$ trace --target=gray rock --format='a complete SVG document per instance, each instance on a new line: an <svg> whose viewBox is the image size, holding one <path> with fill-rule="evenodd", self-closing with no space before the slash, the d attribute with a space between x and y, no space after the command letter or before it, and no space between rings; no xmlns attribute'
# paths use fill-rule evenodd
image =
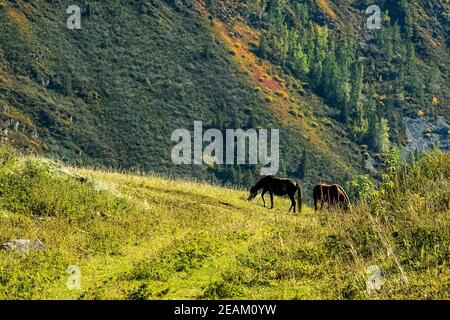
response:
<svg viewBox="0 0 450 320"><path fill-rule="evenodd" d="M5 243L1 245L0 244L0 249L5 250L13 250L19 252L21 252L27 254L31 252L41 251L45 251L46 247L44 243L40 240L38 239L34 240L26 239L17 239Z"/></svg>
<svg viewBox="0 0 450 320"><path fill-rule="evenodd" d="M429 118L424 117L422 118L405 118L406 134L408 139L408 143L403 150L405 156L417 149L419 151L425 151L431 149L438 142L442 151L450 151L450 142L448 130L450 129L450 124L447 123L443 117L439 117L436 123Z"/></svg>

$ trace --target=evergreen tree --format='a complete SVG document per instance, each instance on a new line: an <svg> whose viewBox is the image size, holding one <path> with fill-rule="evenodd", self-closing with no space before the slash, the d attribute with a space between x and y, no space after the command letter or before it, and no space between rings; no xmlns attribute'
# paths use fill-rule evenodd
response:
<svg viewBox="0 0 450 320"><path fill-rule="evenodd" d="M325 96L331 104L337 104L335 97L337 96L338 88L338 69L333 51L330 50L327 55L324 61L323 66L321 83L322 89L324 92Z"/></svg>
<svg viewBox="0 0 450 320"><path fill-rule="evenodd" d="M248 117L247 125L247 129L256 128L256 120L253 110L250 109Z"/></svg>
<svg viewBox="0 0 450 320"><path fill-rule="evenodd" d="M303 53L301 49L297 49L294 53L293 58L293 66L294 72L298 78L306 78L310 71L308 63L308 59L306 54Z"/></svg>
<svg viewBox="0 0 450 320"><path fill-rule="evenodd" d="M287 170L286 163L284 159L280 157L280 160L278 174L276 174L282 177L286 177L287 175Z"/></svg>
<svg viewBox="0 0 450 320"><path fill-rule="evenodd" d="M404 58L406 54L405 48L404 46L404 42L402 38L401 31L399 26L396 22L393 27L391 29L391 33L393 48L393 52L395 55L400 57L401 62Z"/></svg>
<svg viewBox="0 0 450 320"><path fill-rule="evenodd" d="M438 96L440 93L441 88L441 84L440 84L442 80L441 76L441 72L436 64L434 64L429 74L428 81L429 91L432 96Z"/></svg>
<svg viewBox="0 0 450 320"><path fill-rule="evenodd" d="M67 96L71 96L73 93L73 91L72 78L70 73L65 73L63 79L63 85L65 92L65 93Z"/></svg>
<svg viewBox="0 0 450 320"><path fill-rule="evenodd" d="M371 149L377 152L386 152L390 149L389 132L389 128L387 119L378 116L377 112L372 112L369 117L368 134L367 132L368 139L368 143Z"/></svg>
<svg viewBox="0 0 450 320"><path fill-rule="evenodd" d="M411 12L410 10L410 6L408 2L410 0L400 0L400 12L403 29L405 36L408 41L411 40L413 33L413 24Z"/></svg>
<svg viewBox="0 0 450 320"><path fill-rule="evenodd" d="M408 66L410 66L410 67L415 65L416 56L415 53L415 49L414 44L410 41L408 40L406 43L406 58Z"/></svg>
<svg viewBox="0 0 450 320"><path fill-rule="evenodd" d="M407 86L406 87L408 91L408 93L420 99L424 96L425 84L424 84L420 73L418 70L416 65L411 65L413 66L409 66L409 70Z"/></svg>
<svg viewBox="0 0 450 320"><path fill-rule="evenodd" d="M382 32L383 41L383 46L385 54L386 60L390 64L393 56L394 46L392 38L392 28L389 24L387 27L383 28L384 32Z"/></svg>
<svg viewBox="0 0 450 320"><path fill-rule="evenodd" d="M307 163L307 155L305 150L303 150L301 157L299 160L298 166L295 172L295 176L298 178L303 180L305 177L306 172L308 164Z"/></svg>
<svg viewBox="0 0 450 320"><path fill-rule="evenodd" d="M363 85L364 65L361 63L357 63L355 62L353 66L354 76L352 83L352 87L350 97L350 104L352 113L356 116L356 120L355 127L356 131L364 131L364 116L365 116L361 100L361 96Z"/></svg>
<svg viewBox="0 0 450 320"><path fill-rule="evenodd" d="M378 142L377 146L379 151L381 152L385 152L389 151L390 147L389 132L389 127L388 122L386 118L381 118L379 125L378 134Z"/></svg>

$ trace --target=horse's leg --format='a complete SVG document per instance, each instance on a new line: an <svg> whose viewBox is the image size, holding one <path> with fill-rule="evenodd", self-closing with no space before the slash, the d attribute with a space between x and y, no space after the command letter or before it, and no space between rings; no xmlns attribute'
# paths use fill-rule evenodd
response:
<svg viewBox="0 0 450 320"><path fill-rule="evenodd" d="M341 203L341 199L339 191L338 192L336 199L336 206L340 211L342 208Z"/></svg>
<svg viewBox="0 0 450 320"><path fill-rule="evenodd" d="M333 206L337 208L338 210L340 207L340 203L339 196L340 198L339 191L337 188L335 196L333 198Z"/></svg>
<svg viewBox="0 0 450 320"><path fill-rule="evenodd" d="M321 192L320 199L320 210L323 210L324 205L325 201L325 196L322 190L321 189L322 194Z"/></svg>
<svg viewBox="0 0 450 320"><path fill-rule="evenodd" d="M327 188L327 192L328 204L328 209L329 211L332 207L332 199L330 195L330 190L331 189Z"/></svg>
<svg viewBox="0 0 450 320"><path fill-rule="evenodd" d="M269 209L273 209L274 205L273 200L273 191L269 190L270 197L271 203L271 208Z"/></svg>
<svg viewBox="0 0 450 320"><path fill-rule="evenodd" d="M264 196L267 191L268 190L264 189L263 190L261 194L262 200L263 200L264 208L266 208L266 204Z"/></svg>
<svg viewBox="0 0 450 320"><path fill-rule="evenodd" d="M320 209L322 212L324 205L326 199L325 198L325 194L322 186L321 185L320 192Z"/></svg>
<svg viewBox="0 0 450 320"><path fill-rule="evenodd" d="M296 207L295 209L296 204L295 200L294 195L288 194L289 197L291 201L291 207L289 209L289 213L293 207L293 213L296 213Z"/></svg>

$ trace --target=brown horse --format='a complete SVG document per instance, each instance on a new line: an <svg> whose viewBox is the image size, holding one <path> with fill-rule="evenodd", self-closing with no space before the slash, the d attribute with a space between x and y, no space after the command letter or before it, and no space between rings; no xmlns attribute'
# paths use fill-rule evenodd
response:
<svg viewBox="0 0 450 320"><path fill-rule="evenodd" d="M344 211L349 211L351 208L349 198L347 194L344 189L340 186L335 184L330 185L324 184L320 184L315 187L313 191L314 205L315 211L319 210L318 209L318 204L320 200L322 210L324 203L328 203L329 207L340 206Z"/></svg>
<svg viewBox="0 0 450 320"><path fill-rule="evenodd" d="M289 208L289 212L293 209L294 214L296 212L296 208L295 193L297 193L298 210L300 214L302 210L302 191L300 185L296 182L292 180L279 178L272 176L265 176L258 181L250 190L250 194L248 200L251 200L257 196L258 191L262 189L261 195L264 203L264 207L266 207L266 203L264 197L265 193L269 192L271 203L271 210L273 207L273 196L274 194L279 196L288 195L291 201L291 207Z"/></svg>

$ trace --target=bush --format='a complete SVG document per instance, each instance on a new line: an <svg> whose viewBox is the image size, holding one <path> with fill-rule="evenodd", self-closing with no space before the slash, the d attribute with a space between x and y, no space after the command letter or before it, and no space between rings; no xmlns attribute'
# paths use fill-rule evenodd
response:
<svg viewBox="0 0 450 320"><path fill-rule="evenodd" d="M0 191L1 207L8 210L40 217L61 216L69 217L75 220L83 220L90 219L98 212L107 215L113 215L117 212L121 212L129 207L126 201L105 190L95 190L94 185L75 175L57 163L47 160L31 158L27 159L13 158L6 152L2 152L0 156Z"/></svg>
<svg viewBox="0 0 450 320"><path fill-rule="evenodd" d="M232 298L236 297L240 295L240 291L237 286L232 283L226 281L222 279L220 280L209 283L207 287L204 289L203 294L198 298L203 299L221 299Z"/></svg>
<svg viewBox="0 0 450 320"><path fill-rule="evenodd" d="M136 288L132 290L127 293L127 299L130 300L147 300L150 295L151 297L152 292L151 291L148 287L148 284L144 283L142 283Z"/></svg>

